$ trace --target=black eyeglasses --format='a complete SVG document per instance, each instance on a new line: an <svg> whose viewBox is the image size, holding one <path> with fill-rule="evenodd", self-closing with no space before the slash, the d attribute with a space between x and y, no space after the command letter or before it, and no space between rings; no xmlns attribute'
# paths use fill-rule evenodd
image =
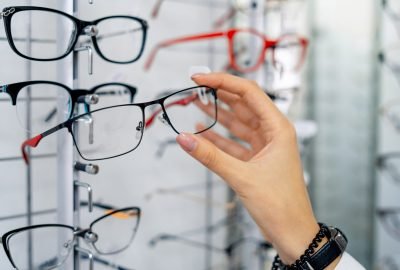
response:
<svg viewBox="0 0 400 270"><path fill-rule="evenodd" d="M51 61L58 60L65 57L73 51L80 35L84 35L89 37L95 49L102 59L113 63L124 64L132 63L139 59L143 52L145 44L148 25L146 21L138 17L120 15L105 17L92 21L82 21L70 15L57 10L42 7L26 6L14 6L4 8L0 15L0 19L4 19L4 24L8 42L14 52L23 57L30 60L43 61ZM37 43L33 43L31 49L27 49L24 42L31 39L42 41ZM26 22L31 22L32 32L26 26ZM123 49L116 49L114 44L121 44ZM46 31L42 31L45 25Z"/></svg>
<svg viewBox="0 0 400 270"><path fill-rule="evenodd" d="M33 239L33 250L41 250L34 256L36 269L53 269L62 265L71 253L78 237L83 238L86 243L91 246L99 254L104 255L115 254L121 252L129 247L135 236L140 221L141 211L139 207L129 207L112 211L106 215L100 217L91 223L89 228L83 229L61 224L46 224L30 226L17 229L8 232L2 236L1 241L7 256L10 262L15 269L22 270L30 270L25 256L21 255L21 250L27 250L29 239Z"/></svg>
<svg viewBox="0 0 400 270"><path fill-rule="evenodd" d="M400 241L400 208L387 208L383 209L379 209L377 210L377 214L383 225L388 234L389 234L396 239Z"/></svg>
<svg viewBox="0 0 400 270"><path fill-rule="evenodd" d="M393 46L393 47L385 49L385 51L378 54L378 59L381 63L386 65L390 70L393 74L400 85L400 61L399 56L400 50L400 46Z"/></svg>
<svg viewBox="0 0 400 270"><path fill-rule="evenodd" d="M400 170L399 172L400 164L400 152L391 152L393 153L388 153L381 155L377 158L377 167L388 175L395 183L400 184Z"/></svg>
<svg viewBox="0 0 400 270"><path fill-rule="evenodd" d="M143 103L136 103L113 106L92 111L72 118L26 141L21 146L22 152L26 163L29 163L28 157L25 150L26 147L36 147L43 138L66 127L73 137L74 143L81 157L86 160L91 161L108 159L120 156L131 152L135 150L141 142L144 130L150 126L153 122L155 115L159 115L159 119L164 123L167 124L178 134L183 132L197 134L205 131L214 126L217 121L217 90L206 86L197 86L179 91L159 99ZM160 110L155 111L147 120L145 116L145 108L154 105L160 105ZM196 125L202 121L206 127L200 130L196 129Z"/></svg>
<svg viewBox="0 0 400 270"><path fill-rule="evenodd" d="M86 112L114 105L132 103L137 91L136 87L123 83L114 82L101 84L95 86L90 89L72 89L65 85L51 81L28 81L0 86L0 93L7 93L11 98L12 105L16 106L18 119L21 124L26 130L34 133L38 133L50 128L58 123L65 121L71 118L77 103L82 103ZM60 106L66 109L63 111L58 111L56 107ZM2 101L9 101L7 98Z"/></svg>
<svg viewBox="0 0 400 270"><path fill-rule="evenodd" d="M382 0L382 6L384 10L390 18L395 24L396 29L399 33L400 35L400 24L399 26L400 20L400 5L398 1L396 0Z"/></svg>

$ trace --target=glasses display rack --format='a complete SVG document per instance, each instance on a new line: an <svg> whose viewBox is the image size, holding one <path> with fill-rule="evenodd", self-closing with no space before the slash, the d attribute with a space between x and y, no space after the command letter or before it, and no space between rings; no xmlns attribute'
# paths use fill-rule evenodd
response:
<svg viewBox="0 0 400 270"><path fill-rule="evenodd" d="M399 78L398 67L399 63L398 50L400 41L399 28L400 23L399 16L398 1L383 0L377 2L375 15L377 19L376 35L377 41L374 56L376 61L374 90L376 102L379 107L375 115L377 123L376 127L377 133L377 152L375 165L376 175L375 189L374 226L375 233L374 246L374 266L377 269L398 269L400 266L399 256L400 244L399 232L400 234L400 205L399 201L400 187L398 180L398 172L400 169L400 163L397 156L400 150L398 125L399 109L398 100L399 96Z"/></svg>

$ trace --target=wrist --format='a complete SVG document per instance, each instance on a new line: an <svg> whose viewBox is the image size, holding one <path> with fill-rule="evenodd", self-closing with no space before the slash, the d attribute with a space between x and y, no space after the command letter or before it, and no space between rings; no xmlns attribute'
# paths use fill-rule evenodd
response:
<svg viewBox="0 0 400 270"><path fill-rule="evenodd" d="M347 246L347 237L338 229L333 227L329 227L324 224L320 223L318 232L310 243L307 249L292 263L285 263L281 258L278 249L278 254L274 260L272 270L284 269L333 269L337 266Z"/></svg>
<svg viewBox="0 0 400 270"><path fill-rule="evenodd" d="M279 232L280 238L273 242L274 249L276 249L282 261L286 265L290 265L294 263L304 252L308 247L313 239L319 231L320 227L315 219L310 219L313 221L305 222L292 222L291 228L286 228L285 231ZM324 243L328 242L326 238L323 238ZM322 243L318 245L318 249L323 245Z"/></svg>

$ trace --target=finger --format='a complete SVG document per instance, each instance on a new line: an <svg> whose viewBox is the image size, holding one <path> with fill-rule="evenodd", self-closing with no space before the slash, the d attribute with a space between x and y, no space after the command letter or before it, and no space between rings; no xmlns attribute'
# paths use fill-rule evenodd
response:
<svg viewBox="0 0 400 270"><path fill-rule="evenodd" d="M240 139L252 145L253 148L257 149L264 144L263 143L262 137L258 135L254 137L256 129L248 126L243 122L237 119L236 115L233 113L220 107L219 106L217 114L217 121L221 124L235 136ZM206 106L199 102L195 101L196 105L209 116L215 118L215 108L211 106Z"/></svg>
<svg viewBox="0 0 400 270"><path fill-rule="evenodd" d="M256 116L243 102L238 96L222 90L221 90L219 91L218 92L218 98L222 101L227 104L237 117L238 119L253 129L257 129L259 126L259 120Z"/></svg>
<svg viewBox="0 0 400 270"><path fill-rule="evenodd" d="M178 134L177 140L178 144L190 155L201 163L209 169L214 172L222 178L231 180L237 178L238 171L242 166L241 161L231 156L219 149L214 145L210 142L203 138L195 135L184 133Z"/></svg>
<svg viewBox="0 0 400 270"><path fill-rule="evenodd" d="M251 81L225 73L212 73L208 74L196 74L191 77L198 85L206 85L210 87L220 89L238 95L246 104L253 113L264 122L274 127L279 122L275 121L278 117L280 120L283 116L270 99L265 94L257 84ZM275 119L272 122L271 119Z"/></svg>
<svg viewBox="0 0 400 270"><path fill-rule="evenodd" d="M226 138L211 130L207 130L206 132L201 133L201 136L205 138L214 144L220 149L226 153L236 158L241 160L246 161L250 158L251 153L250 150L245 148L245 147L238 143L232 140ZM205 126L200 124L196 126L197 131L198 130L204 130Z"/></svg>

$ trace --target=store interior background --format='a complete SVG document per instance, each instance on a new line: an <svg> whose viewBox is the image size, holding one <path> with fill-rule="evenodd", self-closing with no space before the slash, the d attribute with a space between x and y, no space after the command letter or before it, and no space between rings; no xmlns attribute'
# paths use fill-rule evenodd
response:
<svg viewBox="0 0 400 270"><path fill-rule="evenodd" d="M295 96L288 114L293 121L314 119L318 128L317 134L307 145L304 164L310 179L310 193L318 219L341 228L349 238L348 251L368 269L374 269L385 256L400 257L400 239L395 239L384 230L376 215L376 208L400 207L400 186L377 170L376 159L379 154L398 150L399 135L390 123L379 114L379 106L398 97L399 86L395 76L389 69L379 63L377 56L381 49L398 43L399 37L394 24L382 10L380 0L327 1L319 0L295 0L295 9L290 11L295 17L287 18L296 31L310 39L306 63L300 75L302 88ZM223 207L207 207L205 203L172 194L157 194L148 199L157 189L199 184L200 188L189 191L196 196L205 198L207 180L211 184L213 201L224 202L230 200L228 188L175 145L168 146L161 158L156 156L161 143L176 138L171 128L157 121L156 125L145 132L141 145L134 152L118 158L94 163L100 165L100 172L97 176L81 175L81 179L92 185L95 200L121 207L140 206L144 214L132 247L120 254L107 257L111 260L135 269L206 269L211 260L212 269L226 269L227 258L224 254L214 253L168 240L152 248L148 242L159 233L178 233L204 226L207 218L214 222L227 215ZM210 54L210 44L206 42L178 46L160 51L150 71L143 71L144 63L154 45L165 39L212 30L212 22L229 8L229 0L165 0L157 19L149 18L155 0L94 0L94 6L79 0L79 18L85 20L118 14L128 14L146 19L150 25L144 54L139 61L129 65L117 65L105 62L95 52L94 57L94 75L88 76L86 53L80 56L79 77L80 87L90 87L103 82L116 81L129 83L138 87L137 102L152 100L162 91L193 86L188 75L190 65L206 65L218 72L227 61L226 44L223 39L213 42L214 53ZM26 212L26 182L28 169L22 160L2 161L6 157L20 157L20 145L27 135L19 125L15 110L10 101L2 101L0 107L0 176L0 217ZM16 55L5 40L0 39L0 83L5 84L29 80L58 80L57 62L30 62ZM33 159L31 170L33 187L32 198L34 211L57 208L57 157ZM203 232L193 238L201 242L208 241L218 247L224 247L229 239L229 225L213 234L211 239ZM3 0L1 8L13 5L33 5L58 9L58 1L42 0L23 1ZM57 136L52 135L33 150L33 154L56 153ZM0 220L0 234L26 225L26 219ZM56 214L33 217L34 224L56 222ZM2 249L0 253L0 269L12 269ZM246 234L255 236L259 233L253 224L244 229ZM82 208L81 215L93 219L102 213L89 214ZM4 27L0 26L0 38L5 37ZM252 261L246 269L256 269ZM268 18L271 24L277 23L276 18ZM9 97L0 93L2 99ZM82 269L88 269L83 262Z"/></svg>

